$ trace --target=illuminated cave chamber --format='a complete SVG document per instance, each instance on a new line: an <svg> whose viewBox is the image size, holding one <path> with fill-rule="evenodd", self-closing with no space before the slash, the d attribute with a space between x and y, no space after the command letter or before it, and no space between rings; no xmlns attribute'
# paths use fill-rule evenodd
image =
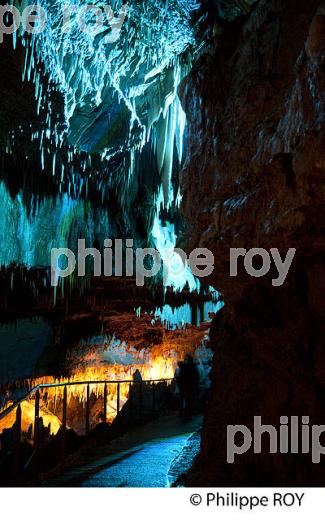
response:
<svg viewBox="0 0 325 520"><path fill-rule="evenodd" d="M199 2L185 0L128 2L128 13L117 40L108 44L105 37L112 32L108 26L92 36L80 31L74 11L71 16L69 33L62 33L62 9L66 1L40 2L48 14L46 30L38 35L15 34L6 39L5 46L21 75L22 85L30 106L28 111L14 111L2 144L5 163L0 188L3 215L0 223L2 283L3 293L2 306L4 321L10 321L2 330L3 337L19 341L26 327L30 328L31 341L8 380L8 369L0 376L9 393L1 406L6 406L25 391L39 383L130 378L137 367L145 379L172 378L178 361L188 352L197 356L204 378L207 374L212 354L207 345L207 321L223 306L213 289L200 283L187 268L183 276L168 276L163 287L160 275L143 289L136 288L130 279L95 280L91 277L62 279L54 291L49 285L49 258L52 247L67 247L77 252L77 238L85 238L87 247L102 249L105 238L133 238L135 247L155 247L164 258L166 248L175 247L178 240L185 240L186 229L179 210L181 199L179 176L186 155L186 117L176 91L203 43L197 33L197 23L201 14ZM42 393L41 410L45 424L50 423L55 431L59 428L62 411L62 392L58 389ZM84 415L85 388L69 390L69 401L74 403L74 418L70 423L77 431L76 417ZM116 387L109 390L107 413L110 420L116 416ZM27 351L38 342L39 358L26 366ZM26 430L32 406L26 401L23 411ZM102 398L103 386L99 384L93 391L94 400ZM122 1L110 2L116 15L122 11ZM121 387L121 404L125 403L130 389ZM94 401L92 420L100 418ZM14 417L11 413L3 427L13 424ZM181 262L180 258L175 252L173 263ZM76 7L84 5L85 1L77 1ZM48 318L52 329L47 331Z"/></svg>
<svg viewBox="0 0 325 520"><path fill-rule="evenodd" d="M199 5L196 1L146 2L130 2L119 36L114 43L107 43L108 24L91 35L80 30L76 14L84 2L78 1L71 16L69 31L62 33L62 11L67 2L39 2L48 14L46 29L40 35L13 34L13 47L22 46L23 62L22 80L34 84L38 118L31 124L22 123L12 128L6 140L5 150L8 157L35 161L40 175L50 180L45 181L49 193L31 194L31 200L25 201L20 189L14 199L5 185L0 186L5 202L5 218L1 221L8 246L2 253L1 264L7 266L15 262L31 267L48 265L48 257L52 246L75 249L78 236L84 237L87 243L102 245L104 238L134 238L136 246L153 245L163 254L163 248L175 246L181 224L178 208L181 201L178 174L184 159L184 137L186 121L176 90L189 69L198 45L195 26ZM180 291L187 282L191 290L198 289L198 284L188 272L184 279L166 281ZM117 18L123 7L121 0L111 3ZM24 186L30 181L23 175Z"/></svg>

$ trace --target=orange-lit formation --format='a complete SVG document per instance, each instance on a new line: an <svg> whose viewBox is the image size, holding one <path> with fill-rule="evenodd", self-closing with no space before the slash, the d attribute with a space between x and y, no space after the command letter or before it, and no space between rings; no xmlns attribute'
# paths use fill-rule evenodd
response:
<svg viewBox="0 0 325 520"><path fill-rule="evenodd" d="M70 383L67 387L67 402L68 406L67 425L80 433L84 433L84 419L87 396L87 385L90 381L91 425L94 426L103 420L103 405L105 382L107 391L106 398L106 418L109 423L113 421L117 414L117 400L121 410L129 397L131 383L136 369L140 372L143 381L154 381L173 378L178 361L184 358L187 353L194 355L200 346L206 351L205 345L207 324L203 324L200 328L191 326L186 330L165 331L162 342L147 349L140 349L123 342L115 342L119 347L114 350L114 342L98 346L94 352L90 347L90 352L84 355L78 365L68 377L56 378L52 376L44 376L26 381L26 393L39 385L48 385L61 384L62 386L40 388L40 415L44 427L50 428L50 434L56 434L61 427L64 383ZM22 414L22 430L32 438L33 432L35 401L35 392L29 395L21 404ZM12 427L16 419L16 409L14 408L0 422L0 433L6 428ZM105 355L109 349L119 352L118 362L108 362ZM6 408L14 403L7 401ZM71 383L85 383L75 385Z"/></svg>

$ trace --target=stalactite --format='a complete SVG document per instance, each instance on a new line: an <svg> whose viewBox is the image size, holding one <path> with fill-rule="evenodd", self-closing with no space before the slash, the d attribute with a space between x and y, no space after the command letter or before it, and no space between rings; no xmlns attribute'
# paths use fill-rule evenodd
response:
<svg viewBox="0 0 325 520"><path fill-rule="evenodd" d="M183 157L185 117L176 89L189 69L191 50L196 41L192 16L199 5L195 0L171 0L167 3L154 0L130 1L128 16L122 26L120 38L112 44L106 45L103 31L92 37L78 29L76 13L86 1L76 0L71 18L71 30L66 33L62 32L62 9L67 3L62 0L40 0L39 4L48 11L46 30L40 34L28 36L20 31L19 38L25 50L22 80L34 83L37 111L42 121L38 127L21 128L20 142L38 142L40 167L45 176L51 176L58 186L58 194L53 196L53 209L47 199L43 200L33 218L28 216L23 202L19 202L20 226L35 238L38 232L45 245L41 250L31 246L31 252L24 254L24 240L17 230L13 230L14 237L6 238L9 246L1 261L2 266L17 262L30 266L47 264L50 247L68 247L72 227L87 229L90 244L95 238L93 222L85 226L89 183L97 189L103 205L109 201L112 194L116 195L126 229L134 230L130 194L139 181L141 167L139 158L147 146L155 151L160 180L152 190L156 191L153 230L148 229L149 239L157 244L157 249L177 245L174 224L162 225L160 210L177 208L181 199L179 191L175 201L172 179L173 167L177 158L180 167ZM199 284L187 269L184 281L168 280L166 285L170 284L180 291L187 283L192 290L199 289ZM55 239L46 244L40 225L42 214ZM16 210L20 195L16 200L8 198L7 216L13 225L12 212ZM54 93L59 93L63 101L63 114L58 114L54 104ZM14 131L7 146L10 151L15 149L17 136ZM114 4L115 14L120 11L123 2L116 0ZM104 221L103 212L95 207L94 212ZM121 138L115 127L127 129ZM109 226L106 220L102 228L109 232ZM119 164L111 167L118 157Z"/></svg>

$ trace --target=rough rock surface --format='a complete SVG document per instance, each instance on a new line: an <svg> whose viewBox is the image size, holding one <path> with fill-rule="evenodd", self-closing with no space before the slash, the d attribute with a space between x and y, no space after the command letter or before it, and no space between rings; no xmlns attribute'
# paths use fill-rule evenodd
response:
<svg viewBox="0 0 325 520"><path fill-rule="evenodd" d="M325 3L318 0L303 1L261 0L250 15L226 25L222 37L215 38L208 52L203 55L179 89L188 119L189 156L182 173L183 213L189 226L187 247L189 251L198 246L210 248L215 257L215 270L210 282L224 293L226 305L213 324L210 337L215 349L212 390L202 434L202 451L190 474L190 485L323 485L325 476L324 463L312 464L310 454L270 455L267 434L260 455L249 451L229 465L226 460L226 425L245 425L252 430L254 416L262 416L262 422L279 428L280 416L310 416L310 424L324 424L325 413L324 308L324 221L325 125ZM298 250L283 287L272 287L272 274L262 278L251 278L240 265L238 278L229 277L229 251L230 247L278 249L283 257L291 247Z"/></svg>

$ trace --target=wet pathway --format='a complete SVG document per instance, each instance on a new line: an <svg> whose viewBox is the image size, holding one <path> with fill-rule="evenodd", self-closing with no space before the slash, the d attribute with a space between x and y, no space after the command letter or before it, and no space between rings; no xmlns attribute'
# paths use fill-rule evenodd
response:
<svg viewBox="0 0 325 520"><path fill-rule="evenodd" d="M52 486L112 487L169 487L168 473L172 463L182 451L191 435L200 428L202 421L200 416L187 421L175 415L168 415L139 428L112 442L108 447L106 456L82 467L71 470L48 484Z"/></svg>

